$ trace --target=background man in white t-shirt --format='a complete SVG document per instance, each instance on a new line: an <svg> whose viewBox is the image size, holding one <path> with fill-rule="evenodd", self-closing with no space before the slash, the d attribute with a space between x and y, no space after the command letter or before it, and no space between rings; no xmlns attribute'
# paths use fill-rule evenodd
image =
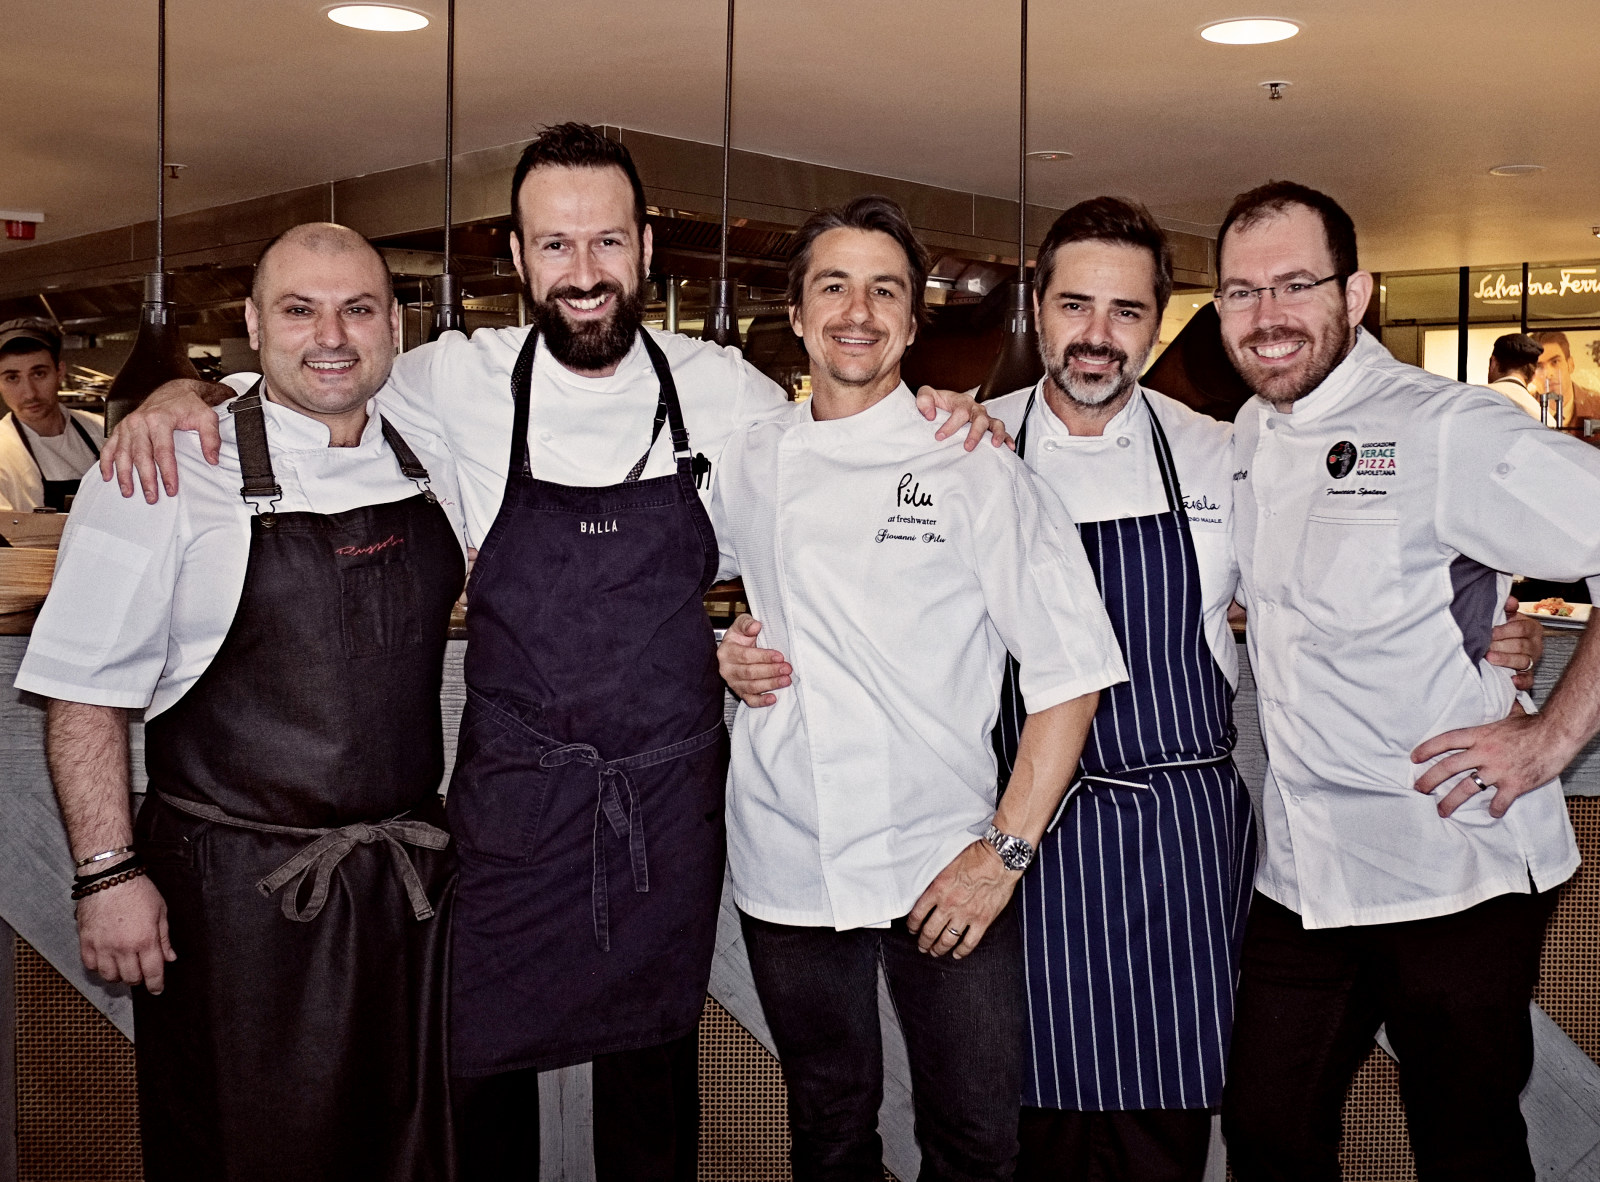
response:
<svg viewBox="0 0 1600 1182"><path fill-rule="evenodd" d="M64 511L82 476L97 460L105 438L102 417L61 407L58 394L65 370L61 361L62 337L56 326L42 319L24 318L0 324L0 394L8 412L0 422L0 509L28 511L42 506Z"/></svg>

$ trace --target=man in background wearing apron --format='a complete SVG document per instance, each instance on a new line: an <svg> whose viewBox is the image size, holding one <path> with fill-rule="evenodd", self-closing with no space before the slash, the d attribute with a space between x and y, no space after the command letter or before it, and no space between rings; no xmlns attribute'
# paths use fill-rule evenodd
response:
<svg viewBox="0 0 1600 1182"><path fill-rule="evenodd" d="M714 641L701 601L717 568L717 544L706 511L726 438L738 427L783 408L786 393L730 348L641 327L652 241L643 188L626 147L587 124L547 127L525 150L512 177L513 248L533 326L445 335L398 358L378 404L435 427L457 463L469 539L481 549L469 588L467 702L448 803L462 867L452 958L451 1060L464 1174L469 1178L535 1177L539 1168L537 1073L593 1060L595 1167L602 1182L694 1179L699 1127L697 1026L709 978L723 875L726 744ZM177 428L215 429L193 383L175 383L126 420L107 448L130 494L134 452L147 499L157 495L153 449ZM971 417L970 448L990 419L959 395L938 439Z"/></svg>
<svg viewBox="0 0 1600 1182"><path fill-rule="evenodd" d="M905 1036L926 1182L1010 1179L1015 1164L1025 1022L1020 936L1010 897L1071 777L1100 690L1125 676L1081 546L1023 465L1006 452L968 456L929 437L898 367L922 317L927 261L898 205L876 196L812 215L799 232L789 274L789 317L811 360L812 399L730 440L716 498L725 573L739 572L765 635L795 658L793 685L764 710L761 693L748 697L735 725L728 812L731 879L755 983L786 1077L796 1182L862 1182L883 1177L877 1117L883 1093L877 981L881 965ZM1011 794L995 809L993 727L1007 647L1020 654L1028 713ZM744 616L723 646L735 653L755 634Z"/></svg>
<svg viewBox="0 0 1600 1182"><path fill-rule="evenodd" d="M1250 799L1232 760L1238 655L1227 617L1238 578L1232 552L1231 427L1138 385L1172 289L1171 255L1164 233L1141 205L1102 196L1067 209L1041 243L1034 280L1045 376L1036 386L993 400L988 409L1012 424L1019 455L1060 498L1076 523L1129 669L1129 680L1103 693L1068 809L1045 842L1020 891L1030 999L1030 1050L1018 1178L1135 1182L1197 1182L1203 1175L1231 1035L1233 995L1256 855ZM1015 750L1020 713L1010 677L996 738L1005 771Z"/></svg>
<svg viewBox="0 0 1600 1182"><path fill-rule="evenodd" d="M40 506L66 512L68 498L76 493L81 475L95 464L104 442L103 418L87 412L62 408L58 396L64 372L61 331L43 319L26 318L0 323L0 395L8 413L0 419L0 511L29 511Z"/></svg>
<svg viewBox="0 0 1600 1182"><path fill-rule="evenodd" d="M399 315L383 258L351 229L316 223L289 230L264 251L245 316L266 376L227 408L221 466L208 466L192 438L179 443L185 493L149 506L92 480L74 505L56 575L15 684L49 698L47 751L78 872L75 894L84 964L108 981L133 984L144 1172L151 1182L271 1182L276 1179L432 1182L454 1177L444 1044L447 918L456 875L438 791L444 768L439 696L448 617L465 575L448 462L435 440L372 413L370 400L393 360ZM127 710L144 708L149 796L133 824L129 807Z"/></svg>
<svg viewBox="0 0 1600 1182"><path fill-rule="evenodd" d="M1272 182L1237 198L1221 225L1217 303L1229 359L1257 395L1238 412L1235 431L1235 538L1268 763L1263 805L1266 848L1248 921L1223 1122L1233 1169L1242 1182L1337 1180L1340 1114L1348 1085L1382 1023L1395 1052L1419 1178L1520 1182L1534 1178L1518 1097L1531 1072L1534 1050L1529 1005L1556 890L1580 861L1558 773L1594 725L1599 645L1592 628L1541 715L1509 719L1516 696L1508 678L1482 660L1513 571L1565 581L1600 573L1600 454L1578 441L1541 427L1496 391L1457 383L1396 361L1361 325L1375 282L1358 264L1354 223L1330 196L1290 182Z"/></svg>

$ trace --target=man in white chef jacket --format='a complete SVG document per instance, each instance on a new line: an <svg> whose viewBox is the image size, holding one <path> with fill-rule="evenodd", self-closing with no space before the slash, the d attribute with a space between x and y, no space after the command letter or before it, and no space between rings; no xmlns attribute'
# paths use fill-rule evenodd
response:
<svg viewBox="0 0 1600 1182"><path fill-rule="evenodd" d="M1600 516L1573 508L1600 504L1600 459L1588 446L1541 427L1497 392L1456 383L1397 362L1358 325L1371 297L1372 276L1359 269L1352 220L1329 196L1277 181L1238 197L1221 226L1217 303L1230 359L1257 396L1237 415L1234 457L1235 534L1268 766L1264 805L1267 846L1247 931L1224 1119L1232 1167L1241 1181L1335 1179L1343 1094L1381 1022L1396 1052L1420 1177L1505 1180L1534 1178L1518 1103L1534 1054L1528 1006L1555 891L1579 861L1557 773L1597 722L1597 643L1589 636L1542 717L1508 720L1515 694L1508 678L1483 663L1491 628L1514 571L1566 581L1600 572Z"/></svg>
<svg viewBox="0 0 1600 1182"><path fill-rule="evenodd" d="M617 622L607 599L636 593L648 609L699 601L694 588L640 579L607 580L613 572L599 543L646 536L638 529L597 540L584 557L547 562L541 572L565 575L567 600L547 599L536 621L526 604L494 612L482 575L496 566L545 552L545 540L530 542L520 529L502 546L484 544L500 517L528 504L518 488L531 480L581 499L634 480L671 482L678 469L673 431L650 430L665 385L651 357L658 352L674 384L693 461L695 496L709 505L726 439L738 428L784 407L785 392L731 349L642 326L652 236L644 190L626 147L587 124L547 127L525 150L512 181L516 259L536 325L453 334L400 355L377 403L407 420L432 425L458 465L467 536L486 556L473 579L477 620L526 615L516 643L474 637L469 649L483 664L507 658L560 662L563 687L624 659L654 670L654 678L695 678L715 714L721 701L708 629L703 653L663 652L651 621ZM552 832L536 815L548 763L520 769L521 792L487 793L495 808L466 808L458 779L454 828L463 871L454 930L453 1068L464 1176L492 1178L539 1158L538 1122L526 1118L542 1069L593 1060L595 1082L595 1169L602 1180L662 1180L694 1175L699 1124L695 1024L704 1004L722 877L721 810L642 789L656 836L634 844L657 859L646 876L613 870L609 914L617 932L605 955L583 961L596 942L589 874L552 866L607 839L585 823L581 833ZM147 500L177 488L170 452L174 428L198 429L207 456L215 457L215 417L201 399L216 401L232 391L175 382L126 419L107 448L125 494L132 494L136 469ZM695 823L700 856L691 868L700 893L685 912L642 919L642 907L667 907L691 860L668 856L661 844L670 827ZM606 726L584 722L580 739L610 760L673 744L678 735L621 739ZM938 428L921 418L929 442L971 419L973 447L991 420L966 398ZM526 704L550 690L550 670L530 671L507 690ZM557 889L507 881L522 869L549 870L562 886L583 880L569 897ZM562 800L586 792L586 816L593 817L596 771L570 776ZM684 533L696 582L707 567L696 546L716 547L709 530ZM509 458L520 399L527 421L526 451L511 472ZM602 695L626 725L635 707L619 695ZM512 391L520 355L530 354L521 397ZM535 700L532 710L566 717L566 706ZM577 650L586 643L605 658L582 659ZM514 589L533 580L507 577L498 587ZM664 958L675 954L682 963L669 971ZM629 957L656 962L644 972Z"/></svg>
<svg viewBox="0 0 1600 1182"><path fill-rule="evenodd" d="M793 660L793 679L768 709L741 708L735 727L727 812L732 883L758 992L786 1074L796 1179L881 1177L877 1115L883 1092L876 981L881 963L907 1040L924 1178L1009 1179L1015 1167L1024 1019L1018 923L1007 903L1067 785L1101 689L1124 678L1123 665L1085 558L1062 513L1010 453L985 449L971 456L931 438L898 371L923 311L926 259L898 205L870 196L812 216L799 232L788 279L791 320L811 359L813 398L729 440L715 497L724 574L740 573L764 638ZM1029 711L1008 793L995 809L995 759L990 743L1006 648L1022 657L1021 689ZM746 621L727 645L750 637Z"/></svg>
<svg viewBox="0 0 1600 1182"><path fill-rule="evenodd" d="M26 512L41 506L65 512L68 498L76 493L81 476L94 465L105 439L102 416L61 407L58 394L65 370L61 361L62 335L54 324L34 317L0 323L0 396L6 412L0 419L0 509Z"/></svg>

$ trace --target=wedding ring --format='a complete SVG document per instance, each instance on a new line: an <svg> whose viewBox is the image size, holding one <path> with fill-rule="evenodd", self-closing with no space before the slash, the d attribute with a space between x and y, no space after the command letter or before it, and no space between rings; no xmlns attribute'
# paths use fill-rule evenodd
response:
<svg viewBox="0 0 1600 1182"><path fill-rule="evenodd" d="M1487 783L1478 775L1476 770L1469 772L1469 776L1479 789L1485 791L1494 791L1494 786Z"/></svg>

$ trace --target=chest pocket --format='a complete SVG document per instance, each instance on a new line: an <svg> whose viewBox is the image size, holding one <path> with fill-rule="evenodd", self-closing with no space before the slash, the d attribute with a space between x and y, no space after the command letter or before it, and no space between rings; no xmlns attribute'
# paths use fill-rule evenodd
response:
<svg viewBox="0 0 1600 1182"><path fill-rule="evenodd" d="M347 658L374 656L418 644L421 637L415 582L410 564L402 561L345 567L341 572L341 610L343 651Z"/></svg>
<svg viewBox="0 0 1600 1182"><path fill-rule="evenodd" d="M1299 578L1308 608L1315 614L1344 623L1369 623L1392 617L1399 610L1402 600L1398 513L1324 510L1310 513L1302 548Z"/></svg>

